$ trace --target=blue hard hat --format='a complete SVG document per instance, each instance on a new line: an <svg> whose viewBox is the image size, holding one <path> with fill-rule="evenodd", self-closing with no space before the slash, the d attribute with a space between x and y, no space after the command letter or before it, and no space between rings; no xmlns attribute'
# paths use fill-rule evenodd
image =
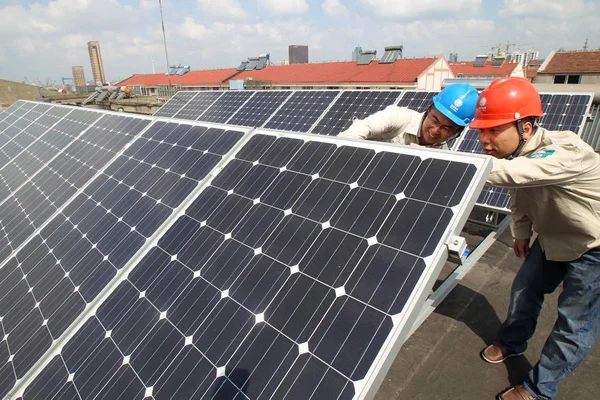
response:
<svg viewBox="0 0 600 400"><path fill-rule="evenodd" d="M434 107L456 124L463 127L468 125L474 117L476 109L476 104L479 96L477 90L469 84L463 83L456 83L445 88L440 93L433 97Z"/></svg>

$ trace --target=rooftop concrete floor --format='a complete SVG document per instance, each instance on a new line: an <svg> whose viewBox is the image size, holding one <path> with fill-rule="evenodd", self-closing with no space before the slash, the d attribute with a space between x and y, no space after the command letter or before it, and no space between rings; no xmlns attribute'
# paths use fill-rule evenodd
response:
<svg viewBox="0 0 600 400"><path fill-rule="evenodd" d="M538 361L540 352L555 321L558 296L562 289L558 288L555 293L547 297L538 324L538 328L524 355L512 358L501 364L492 365L483 361L478 353L496 338L497 331L506 315L512 281L522 262L513 254L510 233L507 229L465 277L427 319L403 345L376 395L375 400L413 399L418 400L459 399L466 400L495 399L498 393L511 386L522 382L530 368ZM585 361L560 384L557 400L600 400L600 345L596 345ZM482 239L480 228L474 228L468 224L464 232L475 233L465 235L471 249Z"/></svg>

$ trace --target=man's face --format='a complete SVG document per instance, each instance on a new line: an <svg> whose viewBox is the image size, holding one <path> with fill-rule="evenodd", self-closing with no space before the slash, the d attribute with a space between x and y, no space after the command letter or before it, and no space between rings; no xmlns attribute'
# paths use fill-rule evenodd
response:
<svg viewBox="0 0 600 400"><path fill-rule="evenodd" d="M505 158L512 154L517 149L520 140L520 136L515 123L511 122L506 124L495 127L482 129L479 130L479 141L485 153L496 158ZM524 137L528 138L529 134Z"/></svg>
<svg viewBox="0 0 600 400"><path fill-rule="evenodd" d="M462 128L454 123L448 118L434 107L432 107L422 124L419 140L420 144L425 145L430 145L445 142L458 133Z"/></svg>

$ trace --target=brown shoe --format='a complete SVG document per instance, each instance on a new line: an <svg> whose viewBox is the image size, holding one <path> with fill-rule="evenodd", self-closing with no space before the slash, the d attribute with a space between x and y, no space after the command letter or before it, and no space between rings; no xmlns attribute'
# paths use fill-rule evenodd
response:
<svg viewBox="0 0 600 400"><path fill-rule="evenodd" d="M506 360L507 358L523 354L524 353L513 353L508 350L502 343L498 342L494 342L481 351L481 356L486 362L494 364L500 363Z"/></svg>
<svg viewBox="0 0 600 400"><path fill-rule="evenodd" d="M505 391L498 395L498 400L536 400L536 398L526 389L522 385L517 385Z"/></svg>

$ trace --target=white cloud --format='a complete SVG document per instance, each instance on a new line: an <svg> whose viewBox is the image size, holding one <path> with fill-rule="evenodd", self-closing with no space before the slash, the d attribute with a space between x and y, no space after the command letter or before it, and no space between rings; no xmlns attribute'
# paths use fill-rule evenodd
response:
<svg viewBox="0 0 600 400"><path fill-rule="evenodd" d="M327 15L331 16L336 18L346 16L349 14L349 10L344 5L340 3L340 0L325 0L321 5L322 8Z"/></svg>
<svg viewBox="0 0 600 400"><path fill-rule="evenodd" d="M365 5L380 18L408 21L413 21L417 19L431 20L432 19L447 19L456 16L464 17L477 15L481 6L482 0L457 0L453 1L441 0L420 0L417 5L413 0L361 0Z"/></svg>
<svg viewBox="0 0 600 400"><path fill-rule="evenodd" d="M0 33L6 33L6 35L13 35L18 36L24 34L28 34L32 32L37 32L45 34L51 33L57 31L57 26L44 18L31 15L22 6L8 6L0 9Z"/></svg>
<svg viewBox="0 0 600 400"><path fill-rule="evenodd" d="M215 4L215 0L197 0L198 9L203 16L208 16L211 20L230 21L228 20L237 21L247 19L247 14L243 9L238 0L218 0L218 8Z"/></svg>
<svg viewBox="0 0 600 400"><path fill-rule="evenodd" d="M140 8L148 10L158 8L159 4L157 0L140 0Z"/></svg>
<svg viewBox="0 0 600 400"><path fill-rule="evenodd" d="M196 23L192 17L186 17L183 24L180 24L177 29L179 34L185 38L196 40L204 40L209 33L208 29L204 25Z"/></svg>
<svg viewBox="0 0 600 400"><path fill-rule="evenodd" d="M281 16L293 16L300 15L305 13L310 9L306 1L307 0L258 0L259 4L267 9L272 15Z"/></svg>
<svg viewBox="0 0 600 400"><path fill-rule="evenodd" d="M589 15L593 15L596 11L596 5L592 2L581 0L555 0L551 1L539 0L503 0L503 3L498 13L500 17L528 17L538 19L547 18L545 19L561 20L578 16Z"/></svg>

